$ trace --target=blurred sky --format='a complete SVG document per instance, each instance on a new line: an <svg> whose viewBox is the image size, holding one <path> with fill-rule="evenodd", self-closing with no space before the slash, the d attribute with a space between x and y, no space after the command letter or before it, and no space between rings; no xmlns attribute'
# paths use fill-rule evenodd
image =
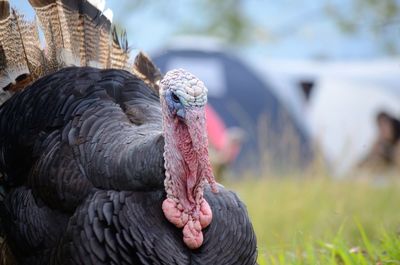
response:
<svg viewBox="0 0 400 265"><path fill-rule="evenodd" d="M240 47L239 52L253 59L262 57L304 59L315 58L340 59L367 59L385 56L385 54L376 40L380 38L368 29L368 17L357 22L367 27L360 34L346 35L340 31L334 21L321 11L326 2L344 10L349 9L351 1L345 0L333 0L329 1L307 0L299 1L287 0L275 1L247 0L242 2L242 7L255 23L253 30L261 34L254 34L259 37L244 47ZM114 13L114 21L127 29L129 42L132 47L141 49L151 53L156 51L166 45L182 27L182 21L201 23L204 18L195 7L199 0L179 0L172 2L164 2L160 5L160 1L151 1L143 6L139 5L134 8L128 9L136 1L128 0L108 0L106 6L112 9ZM14 6L31 16L32 11L26 1L11 1ZM398 35L400 44L400 27L391 28L392 33ZM175 14L179 19L169 16ZM175 12L170 12L173 8Z"/></svg>

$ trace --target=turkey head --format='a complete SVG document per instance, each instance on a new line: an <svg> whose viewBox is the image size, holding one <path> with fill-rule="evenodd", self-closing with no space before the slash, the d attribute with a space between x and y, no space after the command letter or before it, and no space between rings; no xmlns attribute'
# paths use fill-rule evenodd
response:
<svg viewBox="0 0 400 265"><path fill-rule="evenodd" d="M169 71L160 82L160 98L163 116L163 129L165 141L164 155L166 175L164 184L167 196L163 203L162 207L165 217L178 228L183 228L183 241L191 249L195 249L201 246L203 241L202 229L208 226L212 219L212 212L208 203L203 197L204 185L208 182L215 193L217 188L210 164L208 153L208 141L206 128L205 107L207 100L207 89L200 80L190 73L182 69Z"/></svg>

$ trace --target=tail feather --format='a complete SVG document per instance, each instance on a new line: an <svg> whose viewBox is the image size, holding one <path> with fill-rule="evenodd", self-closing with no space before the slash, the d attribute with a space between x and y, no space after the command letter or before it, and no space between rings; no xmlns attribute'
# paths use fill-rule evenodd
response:
<svg viewBox="0 0 400 265"><path fill-rule="evenodd" d="M26 59L26 63L30 74L35 77L41 74L41 64L42 52L40 48L40 42L37 28L35 23L25 21L23 15L19 14L13 9L12 14L15 19L16 24L23 50L23 55Z"/></svg>
<svg viewBox="0 0 400 265"><path fill-rule="evenodd" d="M2 48L0 52L0 70L1 88L13 91L20 89L18 83L28 84L40 74L40 65L41 50L36 48L40 44L39 39L37 34L32 34L32 32L37 32L35 24L25 21L22 15L18 14L14 9L10 10L8 1L1 0L0 4L2 8L0 20L0 44Z"/></svg>
<svg viewBox="0 0 400 265"><path fill-rule="evenodd" d="M139 52L135 59L132 71L135 74L140 78L149 86L153 89L156 94L159 94L159 82L162 78L162 75L159 69L156 67L148 56L142 52Z"/></svg>
<svg viewBox="0 0 400 265"><path fill-rule="evenodd" d="M127 61L128 63L129 55L129 51L126 33L124 30L121 34L118 34L116 27L113 27L111 31L112 37L112 44L110 48L110 59L108 67L111 68L125 69L128 68Z"/></svg>
<svg viewBox="0 0 400 265"><path fill-rule="evenodd" d="M110 32L110 28L106 27L106 24L105 26L101 28L100 33L99 52L99 60L100 64L106 68L111 64L111 60L110 56L112 39Z"/></svg>
<svg viewBox="0 0 400 265"><path fill-rule="evenodd" d="M110 23L104 16L102 17L101 11L95 7L88 3L82 2L79 8L79 26L75 29L82 34L80 34L81 39L80 46L80 53L81 63L84 65L92 65L96 62L99 63L99 48L101 28L106 24Z"/></svg>
<svg viewBox="0 0 400 265"><path fill-rule="evenodd" d="M128 58L128 52L114 36L115 31L107 17L98 9L89 2L80 0L29 0L32 6L33 6L44 31L47 45L58 51L58 60L60 51L65 54L69 54L72 62L76 61L77 57L80 65L90 65L104 68L108 67L121 68L125 68ZM59 63L60 67L65 66Z"/></svg>
<svg viewBox="0 0 400 265"><path fill-rule="evenodd" d="M27 22L24 17L11 8L8 0L0 0L0 105L12 92L20 90L40 77L58 70L67 66L90 66L100 68L112 68L130 70L135 73L157 92L158 88L157 82L162 78L160 72L144 54L140 54L136 60L133 69L129 64L129 49L125 30L121 34L102 11L94 6L87 0L28 0L36 12L36 20L32 22ZM39 38L39 28L43 31L45 43L43 48Z"/></svg>
<svg viewBox="0 0 400 265"><path fill-rule="evenodd" d="M4 19L8 18L8 17L10 14L10 6L9 2L5 0L1 0L0 3L0 20L4 20Z"/></svg>
<svg viewBox="0 0 400 265"><path fill-rule="evenodd" d="M62 55L65 54L70 54L76 56L80 54L79 46L84 38L77 30L80 23L80 18L79 13L72 11L78 9L77 1L67 1L45 0L29 0L29 1L35 10L40 26L44 33L46 44L46 57L52 64L58 68L61 68L70 62L66 63L61 59L64 59ZM79 59L75 58L71 60L75 64Z"/></svg>

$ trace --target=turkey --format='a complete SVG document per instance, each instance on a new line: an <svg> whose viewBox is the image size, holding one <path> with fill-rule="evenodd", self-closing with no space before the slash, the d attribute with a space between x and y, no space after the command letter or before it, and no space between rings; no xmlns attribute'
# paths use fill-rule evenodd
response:
<svg viewBox="0 0 400 265"><path fill-rule="evenodd" d="M0 81L3 103L0 109L0 173L2 193L0 205L1 232L4 240L0 254L1 264L203 264L255 264L257 256L256 239L245 206L235 194L215 182L208 156L208 143L205 125L205 105L207 101L207 88L197 77L182 69L173 70L162 76L147 56L141 53L130 64L125 34L120 35L103 12L87 1L69 0L28 0L36 12L37 23L28 22L4 0L0 0ZM46 44L43 50L36 23L40 25Z"/></svg>

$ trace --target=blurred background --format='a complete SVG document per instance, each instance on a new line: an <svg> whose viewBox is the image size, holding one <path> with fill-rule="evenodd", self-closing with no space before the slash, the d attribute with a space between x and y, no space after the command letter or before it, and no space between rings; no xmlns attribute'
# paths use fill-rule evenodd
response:
<svg viewBox="0 0 400 265"><path fill-rule="evenodd" d="M268 172L274 175L305 172L305 169L320 167L328 174L337 178L353 175L362 169L362 174L381 176L399 172L400 106L400 61L397 55L400 49L400 0L372 0L292 1L228 0L224 1L196 0L170 2L138 1L109 1L107 6L114 11L114 22L127 29L129 43L133 49L140 49L149 53L163 72L178 67L186 68L201 78L209 88L209 135L213 158L218 177L223 178L223 174L229 172L230 177L237 177L249 170L264 175Z"/></svg>
<svg viewBox="0 0 400 265"><path fill-rule="evenodd" d="M209 90L209 103L207 111L210 152L216 176L223 184L236 191L246 203L258 237L259 264L400 264L399 214L400 188L400 55L400 0L307 0L299 1L225 0L127 1L109 1L107 6L114 10L114 22L127 29L130 47L148 52L162 72L179 67L187 69L204 81Z"/></svg>
<svg viewBox="0 0 400 265"><path fill-rule="evenodd" d="M261 264L399 264L400 258L399 222L400 132L400 0L289 0L273 1L251 0L180 0L174 1L112 0L96 2L103 9L110 8L113 12L113 22L126 31L133 54L141 49L150 55L162 72L175 68L185 68L203 80L209 90L209 102L207 110L210 151L215 173L223 184L235 190L246 203L257 233ZM17 8L33 16L29 6L15 1Z"/></svg>
<svg viewBox="0 0 400 265"><path fill-rule="evenodd" d="M399 170L400 106L400 63L398 53L400 49L400 0L320 0L291 1L231 0L218 1L206 0L178 0L173 3L162 1L124 0L115 1L93 0L102 10L111 9L113 13L113 22L126 32L133 56L139 49L148 52L163 73L173 68L186 68L203 80L209 89L208 128L212 158L219 179L229 174L231 178L239 177L248 170L263 176L267 172L277 175L305 172L305 169L320 167L328 174L337 178L353 175L355 171L371 172L378 176L390 174ZM18 2L16 8L33 17L33 12L26 3Z"/></svg>

